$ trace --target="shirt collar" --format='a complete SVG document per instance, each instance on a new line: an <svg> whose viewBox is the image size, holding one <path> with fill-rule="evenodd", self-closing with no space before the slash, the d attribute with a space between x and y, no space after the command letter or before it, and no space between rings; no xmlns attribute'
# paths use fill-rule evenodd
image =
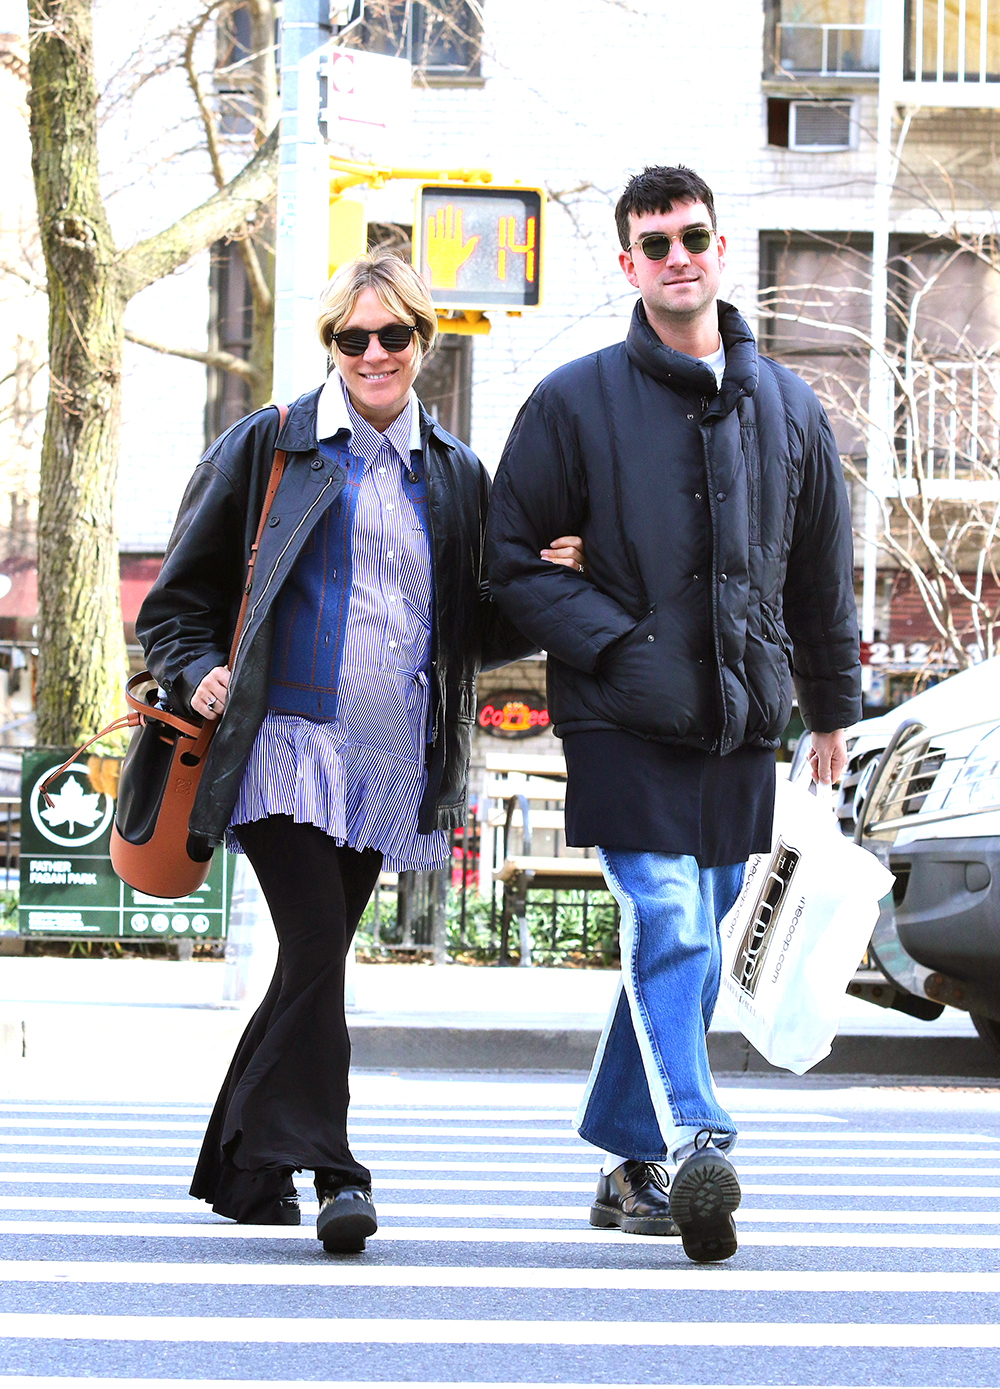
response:
<svg viewBox="0 0 1000 1389"><path fill-rule="evenodd" d="M317 405L316 427L318 440L330 439L345 430L349 440L354 431L348 409L346 385L336 367L330 374L320 393ZM421 450L419 403L412 387L407 400L410 418L409 447L411 452Z"/></svg>

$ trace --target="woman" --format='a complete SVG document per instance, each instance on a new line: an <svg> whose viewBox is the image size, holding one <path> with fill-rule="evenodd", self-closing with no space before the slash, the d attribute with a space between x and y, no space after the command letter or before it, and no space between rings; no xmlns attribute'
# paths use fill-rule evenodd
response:
<svg viewBox="0 0 1000 1389"><path fill-rule="evenodd" d="M313 1169L320 1206L316 1232L328 1250L359 1250L377 1226L369 1173L350 1153L346 1132L350 1043L344 1015L344 957L380 871L437 867L449 857L445 831L464 822L476 671L525 655L531 647L491 606L481 558L489 482L476 456L433 421L412 393L413 382L436 333L436 313L418 273L398 256L376 250L340 269L324 292L317 330L336 367L324 385L294 401L281 425L273 407L241 419L209 449L187 488L159 577L143 604L136 627L150 667L170 701L220 725L210 748L189 823L191 835L247 854L267 899L280 944L275 978L240 1043L210 1121L190 1192L219 1213L252 1225L300 1223L293 1171ZM263 534L233 670L226 662L275 449L285 450L286 464ZM583 565L578 538L561 537L544 554L554 562Z"/></svg>

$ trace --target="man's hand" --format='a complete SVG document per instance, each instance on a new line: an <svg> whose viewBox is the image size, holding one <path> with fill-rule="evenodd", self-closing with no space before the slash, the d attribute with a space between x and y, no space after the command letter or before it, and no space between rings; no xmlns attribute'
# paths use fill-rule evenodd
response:
<svg viewBox="0 0 1000 1389"><path fill-rule="evenodd" d="M458 270L472 254L480 239L478 235L471 236L467 241L463 241L463 215L461 211L457 212L451 203L428 217L426 231L426 253L432 288L439 289L456 288Z"/></svg>
<svg viewBox="0 0 1000 1389"><path fill-rule="evenodd" d="M582 538L577 536L563 536L552 541L549 547L540 552L541 557L550 562L563 565L574 569L583 575L585 568Z"/></svg>
<svg viewBox="0 0 1000 1389"><path fill-rule="evenodd" d="M191 707L199 714L210 721L217 720L225 707L231 671L225 666L214 667L202 680L191 700Z"/></svg>
<svg viewBox="0 0 1000 1389"><path fill-rule="evenodd" d="M810 733L811 747L808 757L814 781L827 785L839 780L848 762L848 755L844 729L828 733L818 733L814 732Z"/></svg>

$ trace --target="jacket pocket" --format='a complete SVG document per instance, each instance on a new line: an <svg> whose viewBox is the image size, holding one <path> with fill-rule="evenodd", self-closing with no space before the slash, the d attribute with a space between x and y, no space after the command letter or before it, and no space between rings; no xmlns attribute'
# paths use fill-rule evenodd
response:
<svg viewBox="0 0 1000 1389"><path fill-rule="evenodd" d="M761 602L760 607L762 629L765 636L783 652L790 669L792 661L792 642L783 626L772 612L769 607Z"/></svg>

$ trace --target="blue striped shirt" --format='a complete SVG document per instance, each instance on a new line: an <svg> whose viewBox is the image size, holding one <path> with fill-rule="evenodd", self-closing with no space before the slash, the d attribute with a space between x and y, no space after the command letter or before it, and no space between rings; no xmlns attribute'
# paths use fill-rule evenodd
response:
<svg viewBox="0 0 1000 1389"><path fill-rule="evenodd" d="M338 680L336 719L324 722L269 710L253 745L227 836L228 847L240 851L231 827L279 813L319 827L343 845L380 850L385 870L435 867L449 856L444 833L418 834L417 815L426 779L425 756L429 717L429 667L432 597L428 534L404 485L402 472L411 470L411 450L419 441L415 396L383 435L355 413L338 374L332 375L320 397L318 427L350 431L350 452L363 461L350 536L352 576Z"/></svg>

